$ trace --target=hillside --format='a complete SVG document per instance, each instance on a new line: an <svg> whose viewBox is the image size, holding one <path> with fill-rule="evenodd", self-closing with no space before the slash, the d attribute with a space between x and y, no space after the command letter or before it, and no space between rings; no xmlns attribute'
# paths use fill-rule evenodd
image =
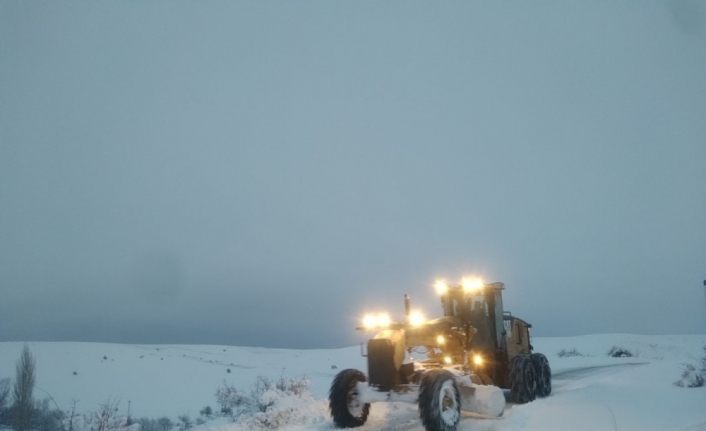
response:
<svg viewBox="0 0 706 431"><path fill-rule="evenodd" d="M351 367L365 370L365 363L357 346L339 349L295 350L205 345L135 345L57 342L33 342L28 344L37 359L37 398L52 396L61 408L68 409L74 399L79 411L93 411L107 399L118 401L121 412L126 412L128 400L134 417L178 416L184 413L195 418L206 404L216 408L214 392L225 382L247 391L260 375L271 378L306 376L311 382L313 399L294 408L306 408L306 419L298 418L300 429L329 429L331 425L326 412L326 393L331 380L340 369ZM572 430L662 430L687 431L706 430L706 388L686 389L672 385L679 377L682 363L698 361L704 354L706 335L669 335L651 336L619 334L534 339L535 348L549 356L554 376L554 392L549 398L520 406L509 406L502 418L496 420L464 418L461 429L474 430L565 430L570 422ZM372 407L370 420L362 430L399 429L421 430L414 405L401 404L377 405ZM3 342L0 346L0 378L13 376L15 362L23 343ZM611 358L607 353L615 345L631 352L633 357ZM202 426L232 430L244 428L219 420Z"/></svg>

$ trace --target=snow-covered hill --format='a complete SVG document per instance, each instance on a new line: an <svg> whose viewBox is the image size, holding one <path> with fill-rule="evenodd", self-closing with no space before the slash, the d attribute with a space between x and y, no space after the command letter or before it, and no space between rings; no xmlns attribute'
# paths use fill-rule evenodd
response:
<svg viewBox="0 0 706 431"><path fill-rule="evenodd" d="M216 407L214 392L223 381L248 391L259 375L273 378L306 376L310 379L315 400L306 404L315 413L306 424L292 427L299 429L331 429L326 413L326 393L331 380L340 369L351 367L366 370L358 346L340 349L295 350L203 345L129 345L96 343L34 342L28 344L37 359L37 398L52 396L61 408L68 409L74 399L79 411L92 411L108 399L119 400L121 410L125 411L129 400L133 416L175 416L185 414L196 417L203 406ZM704 355L705 335L646 336L622 334L571 337L534 338L535 349L548 355L554 374L554 391L551 397L521 406L509 406L502 418L493 420L468 417L463 419L461 430L639 430L706 431L706 388L687 389L674 386L673 382L678 379L682 363L699 361ZM375 404L365 430L388 429L421 430L414 404ZM13 377L15 362L24 343L0 342L0 378ZM609 358L608 351L615 346L631 351L633 357ZM220 422L203 426L232 430L238 427Z"/></svg>

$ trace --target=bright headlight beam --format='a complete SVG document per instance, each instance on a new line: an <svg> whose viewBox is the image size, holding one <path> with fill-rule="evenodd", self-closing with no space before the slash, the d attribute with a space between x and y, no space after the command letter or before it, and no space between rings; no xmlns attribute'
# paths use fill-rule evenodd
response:
<svg viewBox="0 0 706 431"><path fill-rule="evenodd" d="M449 287L446 281L442 279L435 281L434 287L438 295L445 295L448 291Z"/></svg>
<svg viewBox="0 0 706 431"><path fill-rule="evenodd" d="M388 313L368 313L363 316L362 321L362 325L364 329L368 330L379 329L383 329L387 328L391 325L392 321Z"/></svg>
<svg viewBox="0 0 706 431"><path fill-rule="evenodd" d="M479 354L475 354L473 357L473 361L474 365L479 366L479 367L483 365L484 361L483 357Z"/></svg>
<svg viewBox="0 0 706 431"><path fill-rule="evenodd" d="M369 329L373 329L376 327L377 321L376 317L372 314L367 314L363 316L362 322L362 326L366 329L371 330Z"/></svg>
<svg viewBox="0 0 706 431"><path fill-rule="evenodd" d="M485 284L483 279L478 277L464 277L462 280L462 285L464 292L473 292L478 290L482 288Z"/></svg>
<svg viewBox="0 0 706 431"><path fill-rule="evenodd" d="M386 313L381 313L377 315L376 322L377 326L381 328L385 328L389 327L391 323L391 319L389 315Z"/></svg>
<svg viewBox="0 0 706 431"><path fill-rule="evenodd" d="M409 316L409 324L414 327L420 326L425 323L426 319L424 315L421 311L417 310L412 310Z"/></svg>

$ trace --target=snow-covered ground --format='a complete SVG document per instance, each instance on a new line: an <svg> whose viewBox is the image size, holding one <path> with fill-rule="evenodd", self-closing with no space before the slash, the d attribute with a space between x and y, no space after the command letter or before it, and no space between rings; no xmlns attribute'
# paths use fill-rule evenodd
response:
<svg viewBox="0 0 706 431"><path fill-rule="evenodd" d="M75 399L78 411L93 411L108 399L120 401L120 409L125 412L129 400L133 417L177 416L185 413L194 418L205 405L217 409L214 394L218 386L226 382L247 391L259 375L273 378L306 376L311 381L313 398L295 406L300 412L300 423L285 427L291 430L324 430L333 429L326 411L326 392L333 376L341 369L351 367L365 370L365 362L357 346L343 349L296 350L204 345L129 345L94 343L37 342L28 344L37 359L37 398L52 396L62 409L68 409ZM623 334L609 334L572 337L534 338L535 350L545 353L549 358L554 374L554 390L551 396L525 405L510 405L500 419L482 419L466 415L459 429L480 431L525 430L598 431L605 430L706 431L706 388L679 388L672 384L678 379L684 362L697 363L704 354L706 335L647 336ZM361 430L422 430L414 404L373 404L368 422ZM0 342L0 379L14 376L14 365L23 343ZM221 420L202 425L212 431L233 431L245 428ZM635 356L626 358L612 358L606 354L614 345L629 350ZM558 352L573 350L583 355L559 357Z"/></svg>

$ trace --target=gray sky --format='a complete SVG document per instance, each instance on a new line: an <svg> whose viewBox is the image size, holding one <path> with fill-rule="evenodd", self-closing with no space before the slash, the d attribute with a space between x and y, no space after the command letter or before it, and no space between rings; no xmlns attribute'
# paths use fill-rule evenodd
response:
<svg viewBox="0 0 706 431"><path fill-rule="evenodd" d="M674 333L706 332L706 309L702 281L706 276L706 3L696 0L660 1L337 2L183 1L0 1L0 340L81 340L139 342L223 343L292 347L340 346L355 343L359 337L351 328L366 309L388 309L400 314L405 291L429 316L441 311L431 286L437 276L457 279L470 272L506 282L506 307L533 323L537 336L607 332Z"/></svg>

